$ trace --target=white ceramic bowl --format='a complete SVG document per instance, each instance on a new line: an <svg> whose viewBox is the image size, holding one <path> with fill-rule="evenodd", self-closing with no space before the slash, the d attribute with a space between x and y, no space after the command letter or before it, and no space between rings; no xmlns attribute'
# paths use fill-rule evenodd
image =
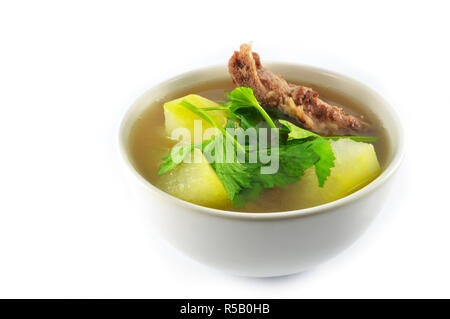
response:
<svg viewBox="0 0 450 319"><path fill-rule="evenodd" d="M332 87L336 90L350 96L379 118L387 131L389 142L384 170L378 178L362 189L342 199L316 207L286 212L264 213L243 213L211 209L180 200L158 189L142 177L131 164L128 146L131 127L140 114L155 101L163 98L170 93L211 81L223 80L229 78L226 66L209 67L184 74L164 82L148 91L132 105L122 120L119 138L120 149L129 174L131 184L140 203L150 216L153 224L168 241L179 250L198 261L230 273L247 276L275 276L291 274L308 269L333 257L353 243L366 229L380 211L390 190L391 178L401 162L404 146L402 132L398 118L390 105L378 94L360 82L339 74L308 66L280 63L265 63L266 67L290 80L296 80L300 83L306 79L309 83Z"/></svg>

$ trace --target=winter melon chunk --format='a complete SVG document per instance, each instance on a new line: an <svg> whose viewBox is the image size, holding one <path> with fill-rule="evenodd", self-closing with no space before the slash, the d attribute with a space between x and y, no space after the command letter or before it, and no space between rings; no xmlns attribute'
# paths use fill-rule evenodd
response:
<svg viewBox="0 0 450 319"><path fill-rule="evenodd" d="M205 130L212 127L210 123L204 120L198 115L193 113L179 103L184 99L199 108L216 107L221 107L221 105L215 102L198 95L191 94L184 97L168 102L164 104L164 111L166 132L168 136L171 136L173 131L178 128L185 128L189 130L191 137L191 142L194 142L194 121L197 120L201 121L202 127L201 133L203 138ZM224 127L227 121L226 113L221 110L214 110L207 113L220 125Z"/></svg>
<svg viewBox="0 0 450 319"><path fill-rule="evenodd" d="M295 192L289 192L288 199L296 202L301 207L310 207L330 202L346 196L365 186L377 177L381 171L373 145L368 143L357 142L350 139L340 139L336 141L331 141L331 146L336 157L335 166L331 170L331 174L327 179L323 188L320 188L313 168L308 169L305 174L299 182L293 185Z"/></svg>
<svg viewBox="0 0 450 319"><path fill-rule="evenodd" d="M231 207L231 202L225 189L215 172L203 155L200 150L196 149L191 153L192 163L182 163L174 169L160 176L157 182L157 186L164 191L176 197L199 205L221 209L225 209ZM195 155L202 159L200 163L194 162ZM194 154L195 151L199 154Z"/></svg>

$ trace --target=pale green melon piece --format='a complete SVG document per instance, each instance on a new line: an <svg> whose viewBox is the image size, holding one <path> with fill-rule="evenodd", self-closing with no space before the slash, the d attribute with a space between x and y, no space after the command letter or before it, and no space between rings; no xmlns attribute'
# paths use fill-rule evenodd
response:
<svg viewBox="0 0 450 319"><path fill-rule="evenodd" d="M198 95L191 94L184 97L168 102L164 104L165 126L167 135L171 137L173 130L180 128L186 128L189 130L191 138L191 142L194 143L194 120L198 120L202 121L202 132L201 130L202 138L206 129L213 127L210 123L204 120L198 115L193 113L181 105L180 102L184 99L199 108L214 107L221 107L221 105L215 102ZM217 123L223 127L226 125L227 120L226 113L221 110L216 110L214 111L208 111L208 113ZM201 142L200 138L197 142Z"/></svg>
<svg viewBox="0 0 450 319"><path fill-rule="evenodd" d="M192 163L182 163L176 168L159 177L157 182L157 186L164 191L176 197L198 205L221 209L225 209L231 207L231 202L223 185L212 168L203 155L200 150L196 149L191 153L191 159ZM202 158L200 163L193 162L195 157ZM194 152L198 153L194 156Z"/></svg>
<svg viewBox="0 0 450 319"><path fill-rule="evenodd" d="M380 174L381 170L373 145L368 143L357 142L350 139L340 139L336 141L331 141L331 146L336 158L335 163L335 167L331 168L331 174L327 179L323 188L319 188L317 178L313 167L306 171L300 182L292 185L295 191L286 192L286 197L284 200L294 201L298 203L298 207L310 207L319 205L339 199L348 195L360 189L372 181Z"/></svg>

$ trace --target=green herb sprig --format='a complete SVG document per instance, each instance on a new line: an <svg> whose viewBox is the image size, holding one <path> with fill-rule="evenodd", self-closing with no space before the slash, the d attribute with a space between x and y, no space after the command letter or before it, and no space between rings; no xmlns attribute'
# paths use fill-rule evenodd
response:
<svg viewBox="0 0 450 319"><path fill-rule="evenodd" d="M276 129L277 125L258 102L250 88L239 87L225 95L228 100L221 107L205 108L200 108L184 100L180 104L201 117L219 130L223 134L220 138L216 136L200 144L183 145L174 151L182 158L186 157L195 147L201 150L223 184L228 195L234 206L239 207L252 200L256 199L265 188L281 187L299 181L307 169L314 166L319 187L323 187L334 166L335 157L331 147L330 141L342 138L347 138L363 142L375 142L377 138L362 136L324 137L299 127L288 121L280 119L277 121L281 134L277 135L278 142L276 146L270 145L265 149L255 150L248 145L242 145L211 117L207 112L213 110L224 110L229 117L227 127L235 130L253 128L258 128L261 122L265 122L269 128ZM261 153L272 154L276 151L279 161L279 168L274 174L262 174L261 170L265 165L261 160ZM222 149L225 154L227 140L232 141L235 145L234 149L237 153L233 155L234 162L217 161L212 150ZM162 175L175 168L180 162L175 163L170 154L163 159L158 175ZM251 163L246 159L256 156L256 163ZM238 160L239 155L244 154L246 160L242 162Z"/></svg>

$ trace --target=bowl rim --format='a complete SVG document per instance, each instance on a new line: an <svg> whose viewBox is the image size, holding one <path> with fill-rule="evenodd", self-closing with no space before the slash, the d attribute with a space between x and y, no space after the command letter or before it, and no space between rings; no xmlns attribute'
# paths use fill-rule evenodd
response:
<svg viewBox="0 0 450 319"><path fill-rule="evenodd" d="M224 68L224 64L218 64L204 67L185 72L160 82L140 95L121 115L118 131L118 145L120 156L126 168L142 186L155 193L163 199L172 201L176 206L188 208L192 211L218 217L247 220L266 220L296 218L325 213L350 204L362 198L367 196L386 183L394 174L403 160L405 144L404 139L404 131L399 117L394 109L386 99L369 86L361 81L345 75L319 67L297 63L270 61L265 61L265 65L290 67L298 67L322 73L349 81L363 87L368 90L378 98L382 102L389 113L387 116L393 120L397 135L396 144L397 146L391 160L378 177L367 185L355 192L340 199L325 204L297 210L268 212L241 212L217 209L199 205L180 199L163 191L148 181L139 173L131 162L123 138L126 120L130 115L135 107L139 102L141 98L162 86L167 85L180 79L189 77L201 72L210 72L216 69L219 70Z"/></svg>

